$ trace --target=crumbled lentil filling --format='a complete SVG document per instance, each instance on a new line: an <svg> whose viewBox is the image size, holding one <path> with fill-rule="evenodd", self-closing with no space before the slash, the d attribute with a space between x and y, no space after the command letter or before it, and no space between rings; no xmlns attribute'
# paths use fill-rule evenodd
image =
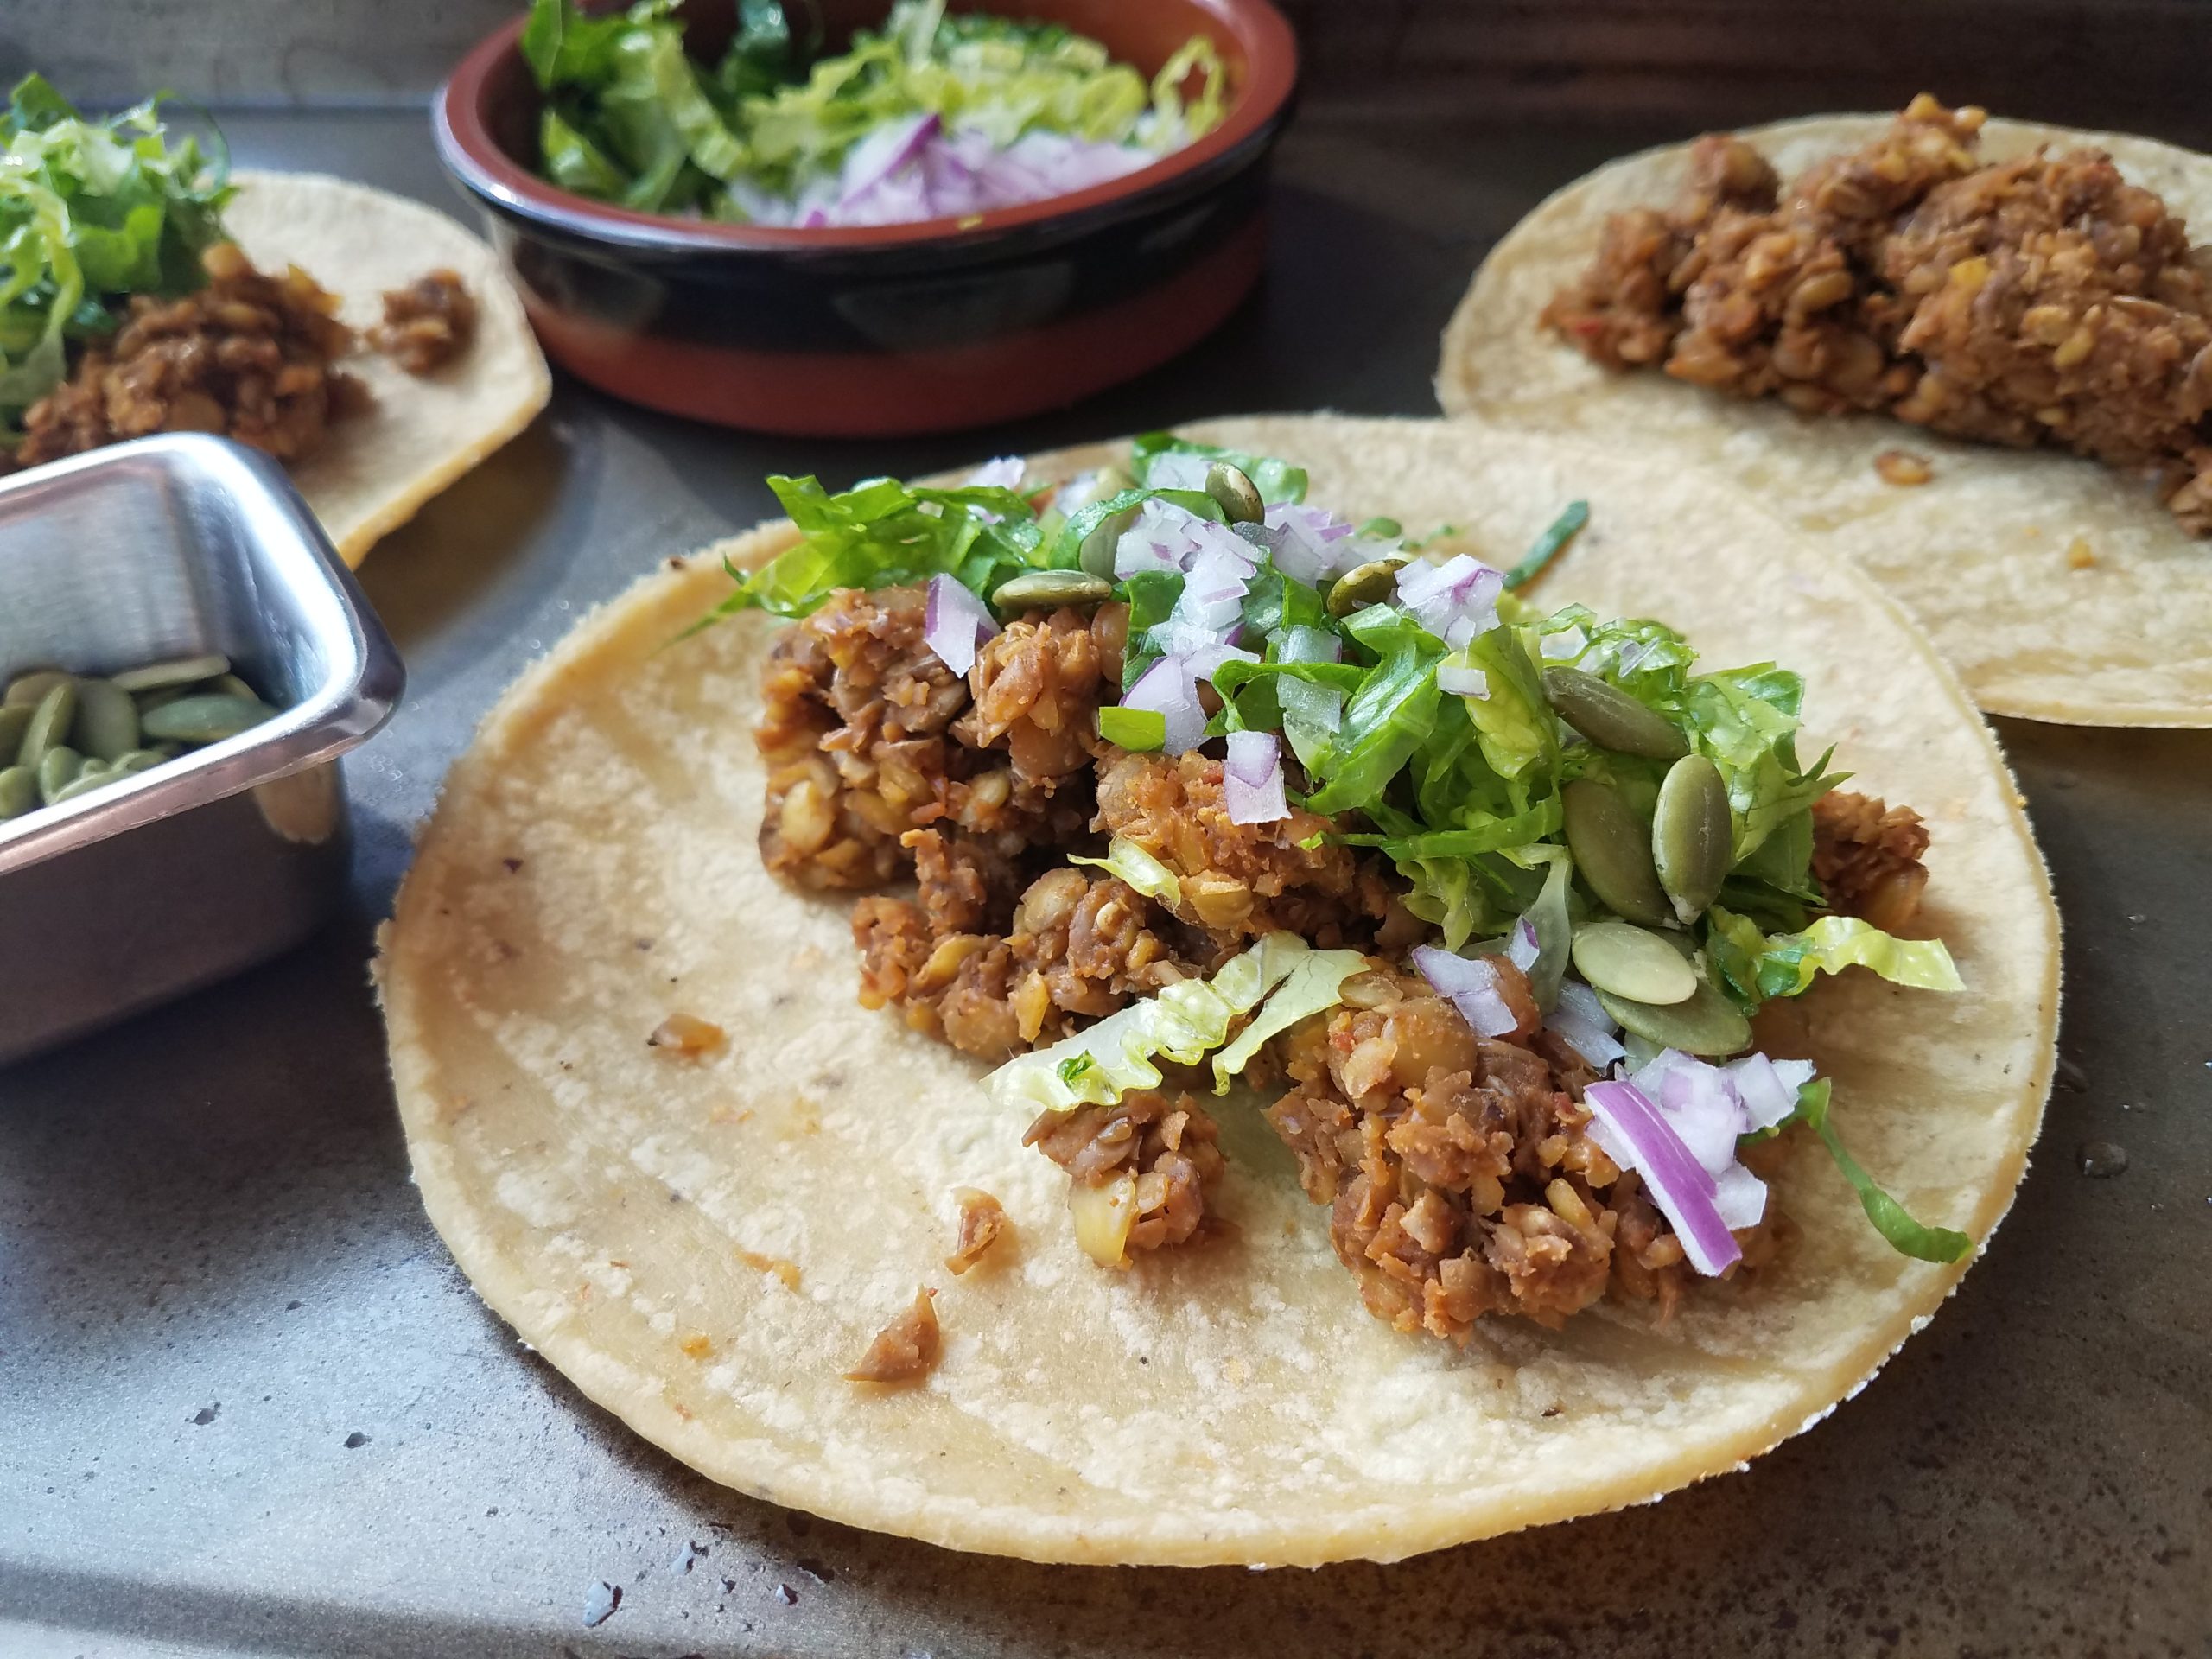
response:
<svg viewBox="0 0 2212 1659"><path fill-rule="evenodd" d="M1688 183L1671 207L1636 207L1609 218L1590 266L1548 304L1541 322L1610 370L1656 367L1691 384L1745 397L1776 396L1807 415L1872 410L1955 436L2021 447L2049 443L2152 476L2173 516L2193 534L2212 531L2212 260L2155 193L2126 181L2108 154L2085 147L1984 163L1975 154L1983 111L1946 108L1924 93L1860 150L1821 160L1786 188L1754 148L1729 135L1708 135L1693 146Z"/></svg>

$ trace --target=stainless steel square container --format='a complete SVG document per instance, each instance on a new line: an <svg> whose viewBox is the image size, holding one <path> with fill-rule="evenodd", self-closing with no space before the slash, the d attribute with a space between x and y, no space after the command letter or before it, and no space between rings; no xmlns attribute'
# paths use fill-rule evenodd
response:
<svg viewBox="0 0 2212 1659"><path fill-rule="evenodd" d="M92 675L219 651L282 712L266 723L104 790L0 824L0 1065L235 972L300 942L328 912L345 887L351 842L336 758L383 725L404 688L404 669L390 640L279 465L262 454L212 436L168 434L94 452L0 482L0 678L45 666Z"/></svg>

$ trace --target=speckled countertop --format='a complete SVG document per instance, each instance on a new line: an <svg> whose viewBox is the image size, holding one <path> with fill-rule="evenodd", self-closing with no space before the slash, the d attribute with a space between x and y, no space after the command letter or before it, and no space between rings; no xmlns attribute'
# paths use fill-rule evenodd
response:
<svg viewBox="0 0 2212 1659"><path fill-rule="evenodd" d="M1218 337L1181 362L1071 413L990 433L893 446L759 441L624 410L565 384L536 428L378 550L363 574L413 673L403 715L346 766L361 836L353 907L324 937L285 961L0 1076L0 1654L16 1659L264 1653L465 1659L529 1656L1303 1656L1818 1654L2208 1656L2212 1638L2212 735L2005 728L2068 918L2064 1061L2035 1164L2012 1217L1958 1296L1855 1402L1753 1467L1646 1508L1387 1566L1273 1573L1045 1568L957 1555L809 1520L713 1487L626 1433L512 1341L453 1268L410 1187L364 962L438 777L500 688L580 613L653 561L766 515L768 471L912 472L1228 410L1309 407L1427 414L1436 335L1481 249L1550 188L1649 135L1513 136L1429 125L1414 133L1311 108L1281 150L1270 282ZM242 163L329 168L452 206L416 112L232 118ZM2098 1141L2126 1149L2124 1173L2083 1175L2080 1148Z"/></svg>

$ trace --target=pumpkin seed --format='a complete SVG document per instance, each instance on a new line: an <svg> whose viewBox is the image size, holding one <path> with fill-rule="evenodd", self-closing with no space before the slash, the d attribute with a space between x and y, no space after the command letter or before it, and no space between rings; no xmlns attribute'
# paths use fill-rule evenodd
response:
<svg viewBox="0 0 2212 1659"><path fill-rule="evenodd" d="M1625 919L1654 926L1665 925L1673 915L1656 872L1649 832L1615 789L1593 779L1582 778L1567 784L1562 791L1564 830L1574 865L1601 903Z"/></svg>
<svg viewBox="0 0 2212 1659"><path fill-rule="evenodd" d="M74 746L85 753L108 762L137 747L139 741L139 716L130 694L106 680L86 679L77 683L78 704L71 731Z"/></svg>
<svg viewBox="0 0 2212 1659"><path fill-rule="evenodd" d="M36 774L33 769L20 766L12 766L0 770L0 822L28 813L39 804Z"/></svg>
<svg viewBox="0 0 2212 1659"><path fill-rule="evenodd" d="M1205 483L1205 493L1220 506L1230 524L1264 522L1266 508L1264 501L1250 478L1241 469L1225 461L1217 461L1209 468Z"/></svg>
<svg viewBox="0 0 2212 1659"><path fill-rule="evenodd" d="M76 777L56 791L48 804L57 805L108 786L119 780L117 773L95 763L87 763Z"/></svg>
<svg viewBox="0 0 2212 1659"><path fill-rule="evenodd" d="M61 671L42 670L21 674L9 683L4 698L6 705L35 707L54 686L72 678L70 675Z"/></svg>
<svg viewBox="0 0 2212 1659"><path fill-rule="evenodd" d="M1010 613L1031 609L1067 607L1094 608L1112 596L1112 582L1083 570L1051 569L1028 572L1003 582L992 594L992 605L1003 613Z"/></svg>
<svg viewBox="0 0 2212 1659"><path fill-rule="evenodd" d="M1650 1005L1675 1005L1692 998L1700 982L1695 969L1662 935L1623 922L1605 920L1592 923L1576 930L1572 942L1572 958L1577 969L1593 988Z"/></svg>
<svg viewBox="0 0 2212 1659"><path fill-rule="evenodd" d="M1082 570L1101 579L1111 580L1114 576L1117 544L1122 536L1135 524L1141 508L1131 507L1108 515L1085 535L1079 545L1078 558Z"/></svg>
<svg viewBox="0 0 2212 1659"><path fill-rule="evenodd" d="M47 804L52 804L61 789L76 779L83 766L83 756L64 744L46 749L35 768L41 798Z"/></svg>
<svg viewBox="0 0 2212 1659"><path fill-rule="evenodd" d="M228 658L219 653L207 653L130 669L109 677L111 683L128 692L136 693L188 685L227 673L232 665Z"/></svg>
<svg viewBox="0 0 2212 1659"><path fill-rule="evenodd" d="M22 704L0 704L0 766L12 766L35 713L34 706Z"/></svg>
<svg viewBox="0 0 2212 1659"><path fill-rule="evenodd" d="M1613 752L1672 760L1688 753L1688 741L1673 724L1624 691L1597 676L1569 667L1546 668L1541 676L1545 693L1553 708L1569 726L1593 744Z"/></svg>
<svg viewBox="0 0 2212 1659"><path fill-rule="evenodd" d="M274 711L257 698L242 698L222 693L201 693L189 696L146 712L142 721L145 734L158 739L172 739L197 743L213 743L238 734L273 716Z"/></svg>
<svg viewBox="0 0 2212 1659"><path fill-rule="evenodd" d="M1687 927L1714 901L1732 861L1732 823L1726 786L1715 763L1702 755L1688 755L1671 766L1658 792L1653 823L1653 854L1658 877L1679 920Z"/></svg>
<svg viewBox="0 0 2212 1659"><path fill-rule="evenodd" d="M251 685L234 673L226 673L213 677L195 689L200 691L222 693L243 697L258 699L258 695Z"/></svg>
<svg viewBox="0 0 2212 1659"><path fill-rule="evenodd" d="M48 751L64 743L73 724L77 702L76 682L66 676L41 695L16 755L17 763L35 768L39 767Z"/></svg>
<svg viewBox="0 0 2212 1659"><path fill-rule="evenodd" d="M1737 1053L1751 1044L1751 1028L1745 1017L1709 982L1700 981L1691 997L1672 1005L1656 1005L1599 990L1597 994L1602 1007L1627 1031L1657 1046L1709 1058Z"/></svg>
<svg viewBox="0 0 2212 1659"><path fill-rule="evenodd" d="M1326 605L1332 616L1346 617L1387 597L1395 588L1397 571L1411 562L1411 555L1388 555L1354 568L1338 579L1327 594Z"/></svg>
<svg viewBox="0 0 2212 1659"><path fill-rule="evenodd" d="M1403 536L1403 527L1400 521L1391 518L1378 516L1364 521L1356 527L1355 534L1360 537L1382 540L1395 538Z"/></svg>
<svg viewBox="0 0 2212 1659"><path fill-rule="evenodd" d="M134 774L149 770L165 762L167 759L173 758L175 745L168 745L172 754L165 754L151 748L135 748L116 758L110 770L116 775Z"/></svg>

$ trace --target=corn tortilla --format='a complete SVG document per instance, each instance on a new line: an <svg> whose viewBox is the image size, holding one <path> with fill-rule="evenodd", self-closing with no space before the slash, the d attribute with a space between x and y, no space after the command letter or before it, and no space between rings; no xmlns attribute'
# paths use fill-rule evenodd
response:
<svg viewBox="0 0 2212 1659"><path fill-rule="evenodd" d="M1445 410L1634 446L1657 457L1711 467L1747 489L1769 510L1856 560L1928 629L1985 711L2063 724L2212 727L2212 543L2183 531L2142 480L2058 450L2021 451L1949 440L1883 416L1802 417L1773 399L1747 400L1692 387L1655 371L1610 374L1536 324L1543 304L1589 263L1609 213L1671 201L1687 175L1688 145L1674 145L1618 160L1554 194L1510 232L1484 261L1444 335L1437 390ZM2212 158L2145 138L1991 119L1978 150L1986 160L2006 161L2043 144L2107 149L2129 180L2155 191L2202 235L2212 225ZM1744 134L1789 181L1814 161L1860 146L1887 127L1889 116L1829 116L1750 130ZM1874 460L1894 448L1928 459L1934 478L1918 487L1883 482Z"/></svg>
<svg viewBox="0 0 2212 1659"><path fill-rule="evenodd" d="M849 899L807 897L769 877L755 849L764 775L748 733L773 620L753 614L669 648L665 642L728 591L720 557L750 564L791 543L779 523L652 575L587 620L505 696L453 771L383 939L379 971L395 1081L416 1181L432 1218L486 1302L590 1397L697 1471L776 1503L950 1547L1058 1562L1315 1564L1352 1556L1383 1560L1645 1499L1738 1465L1824 1416L1932 1313L1964 1272L1892 1254L1817 1147L1804 1149L1776 1186L1806 1237L1789 1265L1749 1285L1704 1284L1669 1325L1605 1303L1555 1334L1494 1320L1465 1354L1373 1319L1251 1100L1222 1103L1230 1237L1105 1271L1075 1248L1064 1177L977 1086L985 1067L858 1004ZM1351 514L1463 525L1465 546L1506 560L1573 497L1590 500L1591 524L1548 582L1551 599L1670 617L1719 664L1773 656L1806 671L1814 732L1872 788L1918 805L1932 823L1929 924L1948 941L1970 988L1942 998L1850 975L1775 1010L1770 1047L1816 1057L1834 1078L1841 1134L1920 1218L1986 1238L2007 1208L2037 1129L2053 1064L2059 932L2048 882L2011 779L1989 734L1924 638L1850 568L1823 560L1728 490L1572 442L1452 423L1283 417L1217 423L1192 434L1294 459L1312 469L1314 499ZM944 1353L925 1382L890 1392L841 1377L919 1283L937 1287ZM963 1278L943 1270L962 1185L995 1194L1013 1223L1013 1242ZM727 1046L695 1061L648 1048L647 1033L679 1010L721 1026ZM1065 476L1108 452L1044 456L1032 476Z"/></svg>
<svg viewBox="0 0 2212 1659"><path fill-rule="evenodd" d="M341 318L359 329L382 319L381 295L441 266L458 271L480 308L475 339L461 355L429 376L410 376L382 353L364 351L341 365L367 384L374 400L371 408L334 424L320 452L287 470L347 565L357 567L376 541L410 519L422 505L525 428L550 397L550 373L517 297L493 250L449 217L408 199L334 177L307 174L239 172L238 194L225 212L226 226L254 264L268 270L295 263L342 300Z"/></svg>

